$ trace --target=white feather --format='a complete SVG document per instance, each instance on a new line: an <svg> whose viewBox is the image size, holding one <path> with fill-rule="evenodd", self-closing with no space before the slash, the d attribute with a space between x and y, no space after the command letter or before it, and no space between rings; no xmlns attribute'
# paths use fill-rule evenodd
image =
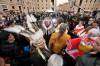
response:
<svg viewBox="0 0 100 66"><path fill-rule="evenodd" d="M9 28L4 28L5 31L12 32L19 34L20 32L25 30L25 28L19 25L14 25L16 26L7 27Z"/></svg>

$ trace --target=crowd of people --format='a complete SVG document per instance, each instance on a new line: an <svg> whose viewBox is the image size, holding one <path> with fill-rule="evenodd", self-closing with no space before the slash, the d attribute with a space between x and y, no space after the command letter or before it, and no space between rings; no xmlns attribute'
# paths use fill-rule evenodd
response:
<svg viewBox="0 0 100 66"><path fill-rule="evenodd" d="M36 12L31 12L27 14L23 13L9 12L0 12L0 66L18 66L22 65L25 66L94 66L99 65L100 61L100 38L100 18L96 19L96 14L94 15L93 13L89 14L83 13L85 14L81 14L79 13L75 14L72 12L67 12L49 13L45 12L39 13L40 12L34 13Z"/></svg>

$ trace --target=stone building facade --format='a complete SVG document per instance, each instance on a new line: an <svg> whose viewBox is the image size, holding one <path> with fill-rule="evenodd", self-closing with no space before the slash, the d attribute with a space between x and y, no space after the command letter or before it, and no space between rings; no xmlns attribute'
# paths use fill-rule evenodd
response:
<svg viewBox="0 0 100 66"><path fill-rule="evenodd" d="M83 12L90 11L91 12L97 9L100 10L100 0L69 0L69 3L71 3L72 8L71 6L71 11L78 12Z"/></svg>
<svg viewBox="0 0 100 66"><path fill-rule="evenodd" d="M31 12L37 12L44 11L42 12L46 11L46 10L51 8L51 0L6 0L8 1L4 0L0 0L0 10L2 11L6 10L10 11L11 10L21 12L26 12L24 13Z"/></svg>

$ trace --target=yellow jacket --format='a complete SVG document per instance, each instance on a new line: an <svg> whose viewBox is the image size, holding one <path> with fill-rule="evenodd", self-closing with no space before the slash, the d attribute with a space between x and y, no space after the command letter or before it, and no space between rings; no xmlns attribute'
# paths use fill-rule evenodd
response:
<svg viewBox="0 0 100 66"><path fill-rule="evenodd" d="M59 39L58 36L59 38L59 33L56 32L52 34L49 42L49 48L55 53L59 53L63 47L67 45L67 41L71 38L70 35L69 35L66 33L64 33Z"/></svg>

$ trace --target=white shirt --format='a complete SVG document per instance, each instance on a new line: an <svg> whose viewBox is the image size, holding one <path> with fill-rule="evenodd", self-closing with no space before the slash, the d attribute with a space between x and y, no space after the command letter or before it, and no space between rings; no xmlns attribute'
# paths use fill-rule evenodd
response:
<svg viewBox="0 0 100 66"><path fill-rule="evenodd" d="M92 35L92 37L99 37L100 35L100 28L98 26L97 28L93 28L89 30L89 33L93 34Z"/></svg>
<svg viewBox="0 0 100 66"><path fill-rule="evenodd" d="M98 26L97 28L93 28L89 30L88 34L90 34L90 37L89 35L90 39L95 40L100 36L100 28Z"/></svg>

